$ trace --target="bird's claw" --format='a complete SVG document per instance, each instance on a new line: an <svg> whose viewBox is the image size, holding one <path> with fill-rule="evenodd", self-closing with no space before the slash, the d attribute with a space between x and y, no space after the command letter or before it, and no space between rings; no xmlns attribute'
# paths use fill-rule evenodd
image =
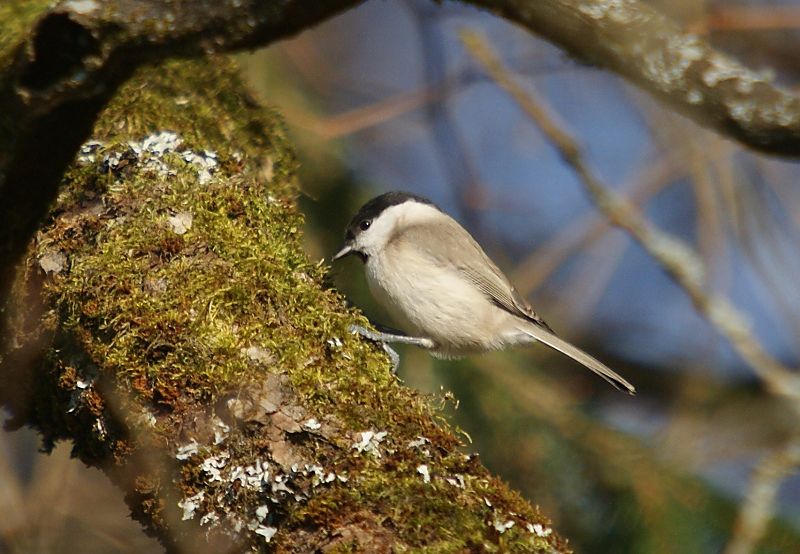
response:
<svg viewBox="0 0 800 554"><path fill-rule="evenodd" d="M394 343L409 344L428 349L433 348L434 344L432 340L424 337L414 337L408 336L399 332L388 332L374 331L359 325L351 325L349 329L351 333L358 334L369 340L380 344L389 357L392 362L392 373L396 374L400 359L398 353L387 344Z"/></svg>

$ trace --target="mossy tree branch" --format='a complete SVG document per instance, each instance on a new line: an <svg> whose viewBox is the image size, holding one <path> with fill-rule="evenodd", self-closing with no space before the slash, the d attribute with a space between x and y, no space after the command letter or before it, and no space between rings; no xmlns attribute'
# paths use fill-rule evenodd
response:
<svg viewBox="0 0 800 554"><path fill-rule="evenodd" d="M0 220L0 307L4 304L13 275L13 269L58 190L59 179L90 132L100 110L137 67L172 56L196 56L267 44L295 33L358 3L354 0L329 0L321 3L304 0L263 1L255 0L205 0L190 2L154 0L97 0L63 1L49 11L49 0L13 0L0 4L0 114L0 193L4 207Z"/></svg>
<svg viewBox="0 0 800 554"><path fill-rule="evenodd" d="M99 114L89 141L66 172L57 198L15 282L0 376L0 400L13 416L12 425L32 425L42 433L46 445L70 439L76 457L103 470L122 488L134 516L171 551L381 551L410 549L550 552L568 550L542 514L483 468L475 456L464 456L459 439L425 399L397 382L381 349L347 333L351 323L367 324L324 284L325 267L309 262L301 249L301 219L294 204L296 164L278 117L250 101L233 64L224 57L192 62L171 62L137 70Z"/></svg>

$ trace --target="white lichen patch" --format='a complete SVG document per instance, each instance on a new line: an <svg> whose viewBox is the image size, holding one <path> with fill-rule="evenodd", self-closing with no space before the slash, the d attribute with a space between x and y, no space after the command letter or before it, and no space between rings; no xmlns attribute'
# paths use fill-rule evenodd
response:
<svg viewBox="0 0 800 554"><path fill-rule="evenodd" d="M41 268L47 275L53 275L61 273L65 268L67 264L67 257L61 250L50 250L39 256L38 261Z"/></svg>
<svg viewBox="0 0 800 554"><path fill-rule="evenodd" d="M655 48L647 44L641 46L640 51L643 62L643 70L653 82L660 83L662 88L668 91L683 90L688 88L688 72L691 66L705 56L707 48L697 36L686 34L674 34L667 37L663 48Z"/></svg>
<svg viewBox="0 0 800 554"><path fill-rule="evenodd" d="M303 423L303 427L306 429L313 431L319 430L322 426L315 418L310 418Z"/></svg>
<svg viewBox="0 0 800 554"><path fill-rule="evenodd" d="M142 407L138 414L138 418L139 423L147 427L154 427L157 423L157 418L151 410L146 407Z"/></svg>
<svg viewBox="0 0 800 554"><path fill-rule="evenodd" d="M379 446L388 434L386 431L375 432L370 430L370 431L359 432L360 439L352 444L352 449L353 449L360 453L366 453L378 458L382 457Z"/></svg>
<svg viewBox="0 0 800 554"><path fill-rule="evenodd" d="M248 531L260 536L269 543L278 529L270 525L270 514L288 501L305 501L311 496L310 491L317 487L347 482L348 477L325 468L319 464L293 464L287 468L259 459L246 466L231 463L230 453L216 450L212 455L207 455L197 464L201 471L203 492L181 501L179 505L184 511L184 519L191 519L199 514L201 525L212 527L225 523L226 532L237 534ZM254 517L242 519L236 516L243 496L256 501L255 505L248 503ZM183 459L190 459L205 448L193 441L180 449ZM200 508L204 498L209 498L208 504L213 505L213 510L203 515ZM215 426L225 425L227 434L227 425L220 421L213 422Z"/></svg>
<svg viewBox="0 0 800 554"><path fill-rule="evenodd" d="M267 516L269 512L269 506L265 504L258 506L255 511L256 516L259 521L263 521Z"/></svg>
<svg viewBox="0 0 800 554"><path fill-rule="evenodd" d="M431 482L431 478L428 466L427 464L422 464L416 467L416 471L423 477L423 482L427 484Z"/></svg>
<svg viewBox="0 0 800 554"><path fill-rule="evenodd" d="M183 510L182 521L193 519L197 510L200 506L204 498L205 494L202 490L196 494L188 498L186 498L178 502L178 507Z"/></svg>
<svg viewBox="0 0 800 554"><path fill-rule="evenodd" d="M95 0L69 0L62 5L62 9L68 10L76 14L87 15L98 9L99 5Z"/></svg>
<svg viewBox="0 0 800 554"><path fill-rule="evenodd" d="M90 140L83 144L80 149L77 159L78 163L82 165L90 164L96 162L96 152L106 145L102 142L94 140Z"/></svg>
<svg viewBox="0 0 800 554"><path fill-rule="evenodd" d="M687 92L686 97L687 102L691 104L700 104L704 100L704 96L702 92L696 89L692 89Z"/></svg>
<svg viewBox="0 0 800 554"><path fill-rule="evenodd" d="M242 354L251 361L255 363L266 367L274 364L275 358L273 354L267 349L254 345L241 349Z"/></svg>
<svg viewBox="0 0 800 554"><path fill-rule="evenodd" d="M203 460L200 467L203 472L208 475L208 481L211 482L217 481L222 482L222 473L221 471L225 466L230 455L226 452L221 452L219 455L211 456Z"/></svg>
<svg viewBox="0 0 800 554"><path fill-rule="evenodd" d="M737 82L737 87L752 88L753 84L759 80L750 71L746 70L739 64L730 58L714 52L708 59L708 66L701 75L701 79L706 86L713 87L721 82L735 79Z"/></svg>
<svg viewBox="0 0 800 554"><path fill-rule="evenodd" d="M464 478L462 474L456 474L452 477L445 478L445 481L452 486L461 489L466 489L466 484Z"/></svg>
<svg viewBox="0 0 800 554"><path fill-rule="evenodd" d="M545 538L551 535L553 531L551 528L543 526L539 523L533 524L529 523L525 526L529 532L539 537Z"/></svg>
<svg viewBox="0 0 800 554"><path fill-rule="evenodd" d="M145 153L153 154L159 157L167 152L174 151L181 145L182 141L178 134L170 131L160 131L146 137L141 141L129 141L128 145L137 155L141 155Z"/></svg>
<svg viewBox="0 0 800 554"><path fill-rule="evenodd" d="M191 230L193 223L193 215L189 212L179 212L174 215L168 216L167 220L174 233L182 235Z"/></svg>
<svg viewBox="0 0 800 554"><path fill-rule="evenodd" d="M424 447L428 444L430 444L430 440L422 436L418 436L417 438L407 443L407 447L411 449L419 449L422 454L429 459L431 456L430 448Z"/></svg>
<svg viewBox="0 0 800 554"><path fill-rule="evenodd" d="M260 459L257 459L254 464L249 465L245 467L237 466L232 469L229 479L230 484L238 481L246 488L253 490L260 490L268 483L270 475L269 466L268 462L264 462Z"/></svg>
<svg viewBox="0 0 800 554"><path fill-rule="evenodd" d="M183 141L179 135L171 131L158 131L138 141L128 141L126 149L109 152L103 157L100 170L104 173L120 174L124 171L141 170L153 172L160 176L169 177L177 175L177 167L175 158L167 158L167 153L174 153L179 156L183 164L192 167L200 184L209 183L219 167L218 153L208 150L195 151L187 148L181 149ZM97 151L106 146L102 143L92 140L82 145L78 157L78 162L84 165L95 163Z"/></svg>
<svg viewBox="0 0 800 554"><path fill-rule="evenodd" d="M502 534L509 529L511 529L516 523L512 520L505 520L505 521L498 519L493 519L492 525L498 533Z"/></svg>
<svg viewBox="0 0 800 554"><path fill-rule="evenodd" d="M289 495L293 495L294 491L288 485L288 475L282 474L276 476L272 481L270 485L271 486L271 490L272 494L285 493Z"/></svg>
<svg viewBox="0 0 800 554"><path fill-rule="evenodd" d="M224 442L227 438L230 432L230 426L223 421L218 417L215 416L212 420L212 425L214 429L214 445L218 445Z"/></svg>
<svg viewBox="0 0 800 554"><path fill-rule="evenodd" d="M104 441L108 435L107 431L106 426L102 417L98 417L95 421L92 429L95 436L99 439Z"/></svg>
<svg viewBox="0 0 800 554"><path fill-rule="evenodd" d="M200 520L200 526L215 526L219 523L220 519L218 515L214 512L209 512L202 516Z"/></svg>
<svg viewBox="0 0 800 554"><path fill-rule="evenodd" d="M266 543L270 543L273 537L277 533L277 529L274 527L262 525L258 525L253 529L255 533L264 537Z"/></svg>
<svg viewBox="0 0 800 554"><path fill-rule="evenodd" d="M599 0L590 3L588 2L578 4L578 10L583 14L593 19L599 20L604 19L609 19L615 22L627 24L633 23L640 18L641 9L636 3L630 0Z"/></svg>
<svg viewBox="0 0 800 554"><path fill-rule="evenodd" d="M191 439L190 442L178 448L175 458L182 461L190 458L197 454L199 450L199 445L195 439Z"/></svg>
<svg viewBox="0 0 800 554"><path fill-rule="evenodd" d="M343 346L343 341L338 337L334 337L332 338L327 340L326 342L331 349L341 349Z"/></svg>
<svg viewBox="0 0 800 554"><path fill-rule="evenodd" d="M185 162L194 165L197 169L198 180L200 184L206 184L212 180L212 172L216 170L219 164L216 152L205 150L199 153L187 150L180 153Z"/></svg>

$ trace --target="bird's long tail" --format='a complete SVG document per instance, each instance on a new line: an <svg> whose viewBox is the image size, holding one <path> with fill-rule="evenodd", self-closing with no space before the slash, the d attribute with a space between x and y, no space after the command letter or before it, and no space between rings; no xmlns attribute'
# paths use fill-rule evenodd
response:
<svg viewBox="0 0 800 554"><path fill-rule="evenodd" d="M595 358L569 343L543 328L537 325L531 324L519 329L525 334L568 356L583 365L597 374L616 388L631 395L635 394L635 387L622 377Z"/></svg>

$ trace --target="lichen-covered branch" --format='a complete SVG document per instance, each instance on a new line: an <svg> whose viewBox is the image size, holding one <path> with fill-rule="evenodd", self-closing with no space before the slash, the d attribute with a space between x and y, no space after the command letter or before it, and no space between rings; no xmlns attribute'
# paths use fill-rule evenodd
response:
<svg viewBox="0 0 800 554"><path fill-rule="evenodd" d="M726 338L741 357L749 364L771 392L789 398L795 403L800 399L800 377L769 354L752 334L746 317L723 296L704 290L705 264L690 246L652 226L632 204L601 182L586 164L576 141L557 123L548 110L507 71L491 48L479 34L468 32L462 37L471 54L479 61L493 79L509 93L558 151L561 156L575 171L591 199L602 213L614 224L627 231L661 266L686 293L700 314Z"/></svg>
<svg viewBox="0 0 800 554"><path fill-rule="evenodd" d="M613 71L636 84L698 122L735 139L750 147L770 153L791 156L800 155L800 97L781 89L766 77L714 49L703 39L685 32L674 22L643 1L636 0L464 0L517 23L561 47L577 58Z"/></svg>
<svg viewBox="0 0 800 554"><path fill-rule="evenodd" d="M465 456L454 433L426 400L396 381L381 348L347 332L351 325L367 323L323 283L326 266L308 261L302 250L301 219L294 204L296 164L277 116L250 101L233 64L223 57L204 61L168 63L140 70L113 97L63 180L60 193L16 281L0 375L0 400L17 425L33 425L49 445L58 440L72 440L74 454L90 465L103 468L124 491L134 516L172 551L385 551L430 548L437 551L567 551L540 512L486 471L475 456Z"/></svg>

